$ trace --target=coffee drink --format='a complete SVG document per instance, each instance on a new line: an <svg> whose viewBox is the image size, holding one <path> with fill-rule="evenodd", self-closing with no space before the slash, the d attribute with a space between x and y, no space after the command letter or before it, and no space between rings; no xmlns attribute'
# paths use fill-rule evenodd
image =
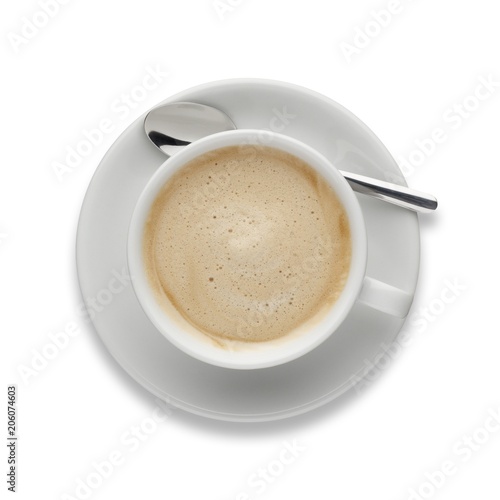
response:
<svg viewBox="0 0 500 500"><path fill-rule="evenodd" d="M262 342L280 338L322 318L335 302L344 288L350 268L352 244L348 216L336 194L323 177L298 157L272 147L247 145L226 147L201 155L180 168L163 187L153 203L145 226L143 243L144 263L148 279L159 303L167 309L173 306L188 323L221 346L227 345L227 341Z"/></svg>

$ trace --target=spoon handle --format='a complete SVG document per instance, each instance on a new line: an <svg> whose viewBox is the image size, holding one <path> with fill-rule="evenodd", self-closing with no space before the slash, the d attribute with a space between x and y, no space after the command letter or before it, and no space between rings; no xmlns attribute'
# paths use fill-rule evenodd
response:
<svg viewBox="0 0 500 500"><path fill-rule="evenodd" d="M414 211L424 213L436 210L438 203L436 198L428 194L395 184L357 174L340 171L354 191L374 197Z"/></svg>

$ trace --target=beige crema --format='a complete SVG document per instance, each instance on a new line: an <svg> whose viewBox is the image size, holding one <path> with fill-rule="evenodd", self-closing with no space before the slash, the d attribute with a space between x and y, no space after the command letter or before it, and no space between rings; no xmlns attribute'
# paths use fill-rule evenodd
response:
<svg viewBox="0 0 500 500"><path fill-rule="evenodd" d="M187 322L223 346L224 339L252 342L262 342L285 336L333 305L344 287L351 263L351 236L346 212L333 190L321 176L307 164L295 156L267 146L236 146L219 149L198 157L181 168L164 186L152 206L145 229L143 247L146 272L159 302L164 305L166 311L173 306Z"/></svg>

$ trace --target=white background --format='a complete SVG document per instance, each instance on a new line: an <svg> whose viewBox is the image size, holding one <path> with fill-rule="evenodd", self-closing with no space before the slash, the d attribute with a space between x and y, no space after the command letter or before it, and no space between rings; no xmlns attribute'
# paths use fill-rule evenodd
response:
<svg viewBox="0 0 500 500"><path fill-rule="evenodd" d="M92 463L104 461L115 451L122 452L124 460L88 498L214 499L233 500L243 491L253 499L337 498L408 499L413 488L423 498L462 499L499 497L500 433L488 418L489 412L499 412L500 346L498 331L498 190L500 105L499 86L462 121L445 121L446 111L473 95L481 77L500 83L498 13L492 0L457 1L403 0L387 26L368 25L372 38L348 61L341 48L342 41L351 44L377 12L388 7L389 2L374 0L350 1L221 0L230 8L217 11L211 0L176 1L168 0L69 0L29 41L19 42L24 17L31 19L41 9L35 0L3 2L1 21L3 75L1 83L2 158L0 188L0 286L2 341L2 396L6 401L7 384L18 384L18 499L78 498L76 485L94 471ZM418 139L429 138L436 127L444 128L447 138L427 159L408 171L409 185L438 195L440 211L421 218L422 268L411 324L406 325L412 340L385 368L379 367L374 382L361 394L352 391L332 404L304 416L270 424L246 425L209 421L177 411L153 430L135 451L121 443L121 435L151 419L157 403L116 365L90 326L78 323L81 333L35 376L21 377L20 365L30 366L34 355L50 342L50 336L75 319L75 308L81 300L76 279L74 250L77 219L86 188L103 154L133 119L164 98L199 83L231 77L259 77L290 81L319 91L348 107L372 128L398 160L409 157ZM66 148L83 139L83 132L110 116L115 129L60 183L53 170L53 163L64 159ZM169 71L169 76L125 117L112 110L113 101L141 82L148 65ZM249 477L278 460L285 440L305 448L262 492L248 484ZM454 474L442 479L440 488L425 486L426 476L441 468L444 460L455 463ZM460 293L445 291L449 304L440 300L449 280L460 284ZM7 449L3 447L1 471L6 471ZM458 444L466 435L473 436L471 444ZM472 109L478 101L467 100Z"/></svg>

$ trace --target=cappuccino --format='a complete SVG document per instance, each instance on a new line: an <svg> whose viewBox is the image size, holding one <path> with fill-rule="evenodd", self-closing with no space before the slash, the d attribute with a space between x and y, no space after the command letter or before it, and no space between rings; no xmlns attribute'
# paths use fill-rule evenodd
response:
<svg viewBox="0 0 500 500"><path fill-rule="evenodd" d="M266 146L229 146L206 153L187 163L170 178L156 198L150 210L143 237L144 264L149 282L159 303L167 310L173 306L188 323L221 346L227 341L262 342L280 338L317 319L330 310L344 288L350 269L352 247L349 221L345 210L334 191L323 177L301 159L281 150Z"/></svg>

